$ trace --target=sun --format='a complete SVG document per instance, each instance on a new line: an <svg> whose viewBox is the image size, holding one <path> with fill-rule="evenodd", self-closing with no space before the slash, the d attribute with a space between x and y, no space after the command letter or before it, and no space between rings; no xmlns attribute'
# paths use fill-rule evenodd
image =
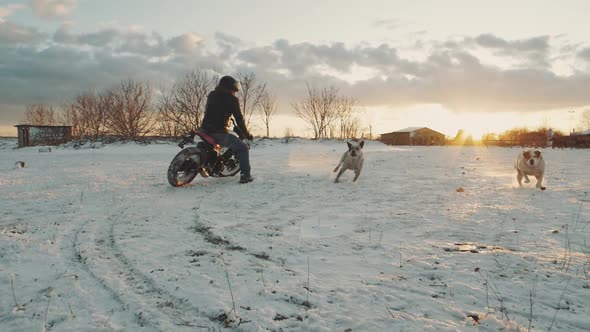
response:
<svg viewBox="0 0 590 332"><path fill-rule="evenodd" d="M487 132L483 129L480 129L471 127L469 128L465 128L464 131L464 137L468 137L470 136L475 140L481 140L482 138L486 133Z"/></svg>
<svg viewBox="0 0 590 332"><path fill-rule="evenodd" d="M437 131L444 133L453 139L461 129L465 138L471 135L473 140L481 140L484 135L490 133L501 133L517 122L518 117L514 114L506 112L499 113L487 112L458 112L452 111L439 104L425 104L421 105L413 105L399 115L394 120L399 122L404 121L407 126L425 126ZM397 127L404 127L401 124Z"/></svg>

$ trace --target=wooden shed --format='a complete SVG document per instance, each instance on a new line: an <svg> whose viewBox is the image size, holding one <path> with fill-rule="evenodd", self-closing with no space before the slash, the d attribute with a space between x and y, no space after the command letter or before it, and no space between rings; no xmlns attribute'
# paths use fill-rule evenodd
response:
<svg viewBox="0 0 590 332"><path fill-rule="evenodd" d="M445 145L446 141L446 136L443 134L426 127L411 127L403 129L394 132L381 134L380 141L389 145Z"/></svg>
<svg viewBox="0 0 590 332"><path fill-rule="evenodd" d="M72 126L33 125L23 124L21 125L16 125L18 133L18 147L24 147L42 145L58 145L70 141L72 138Z"/></svg>

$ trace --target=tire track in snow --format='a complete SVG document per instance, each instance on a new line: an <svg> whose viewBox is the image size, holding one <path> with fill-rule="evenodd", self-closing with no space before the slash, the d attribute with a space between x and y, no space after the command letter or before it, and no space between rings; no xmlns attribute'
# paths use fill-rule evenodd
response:
<svg viewBox="0 0 590 332"><path fill-rule="evenodd" d="M268 263L266 269L272 270L275 269L275 273L279 273L285 275L285 279L294 276L296 272L286 267L282 259L272 259L269 254L265 252L255 251L237 244L212 231L212 227L202 221L200 215L196 214L194 220L194 225L192 230L202 236L206 243L216 248L221 247L228 251L232 252L234 261L246 261L253 262L262 261ZM304 308L308 309L314 306L294 292L284 292L283 297L277 296L276 300L288 305L291 305L297 308ZM221 263L216 263L226 272L232 268L231 263L225 260L222 252L221 257ZM289 317L295 318L299 321L304 320L300 317ZM248 322L247 316L244 321ZM275 231L282 233L279 229Z"/></svg>
<svg viewBox="0 0 590 332"><path fill-rule="evenodd" d="M76 232L74 236L73 257L91 277L99 282L103 288L107 290L123 311L133 313L135 323L141 326L163 331L178 330L184 327L189 329L200 328L211 330L215 327L212 323L201 311L186 300L174 295L157 285L155 281L136 268L117 243L115 228L128 209L123 210L110 216L107 223L95 223L95 228L89 229L90 221L86 221ZM80 233L88 234L87 243L94 243L91 247L85 249L83 255L78 243Z"/></svg>
<svg viewBox="0 0 590 332"><path fill-rule="evenodd" d="M86 251L80 247L79 238L80 234L86 232L88 224L95 221L91 220L87 220L80 225L73 233L73 237L68 239L71 241L71 260L87 274L93 279L97 281L100 286L107 292L122 312L127 311L128 307L118 293L106 283L104 279L95 273L93 269L91 269L87 263L87 258L82 253Z"/></svg>

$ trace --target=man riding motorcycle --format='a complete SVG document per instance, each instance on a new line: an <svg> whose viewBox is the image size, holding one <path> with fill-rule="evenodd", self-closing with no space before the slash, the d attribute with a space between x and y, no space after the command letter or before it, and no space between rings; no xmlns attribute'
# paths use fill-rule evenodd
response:
<svg viewBox="0 0 590 332"><path fill-rule="evenodd" d="M241 89L239 83L232 76L223 76L215 90L210 92L207 99L203 121L200 129L214 138L217 143L236 152L239 160L241 174L240 179L240 183L248 183L254 180L251 174L251 169L249 161L249 146L237 137L229 133L230 118L233 116L239 129L245 138L252 141L253 137L249 132L246 126L240 107L238 98L234 95Z"/></svg>

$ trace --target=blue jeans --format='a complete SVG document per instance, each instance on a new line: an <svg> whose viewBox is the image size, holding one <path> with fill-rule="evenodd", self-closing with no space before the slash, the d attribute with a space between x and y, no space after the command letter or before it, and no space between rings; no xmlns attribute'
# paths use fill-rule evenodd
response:
<svg viewBox="0 0 590 332"><path fill-rule="evenodd" d="M246 176L250 176L251 167L249 161L249 146L237 137L231 134L218 133L214 133L210 134L216 141L219 144L224 147L226 147L237 153L238 156L241 174Z"/></svg>

